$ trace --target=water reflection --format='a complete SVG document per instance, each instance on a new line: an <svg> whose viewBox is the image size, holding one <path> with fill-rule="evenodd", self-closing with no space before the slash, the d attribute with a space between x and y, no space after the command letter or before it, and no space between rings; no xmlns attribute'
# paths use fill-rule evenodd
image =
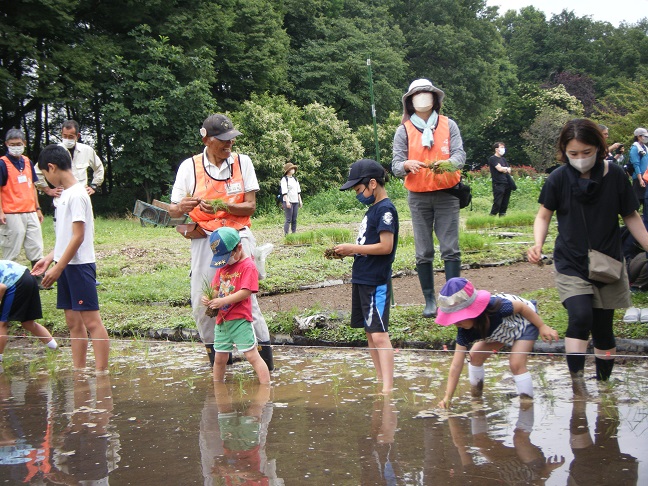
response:
<svg viewBox="0 0 648 486"><path fill-rule="evenodd" d="M275 460L269 461L265 450L268 427L271 420L273 407L270 401L271 386L255 384L248 390L236 385L214 382L214 396L207 398L203 411L200 433L200 445L205 485L220 484L213 479L221 478L228 484L283 484L277 479Z"/></svg>
<svg viewBox="0 0 648 486"><path fill-rule="evenodd" d="M110 471L115 469L119 460L117 436L109 430L113 407L110 377L106 375L97 377L76 373L68 378L51 382L46 374L34 378L12 377L5 373L0 373L0 466L5 466L0 477L26 483L41 483L45 480L50 484L107 484Z"/></svg>
<svg viewBox="0 0 648 486"><path fill-rule="evenodd" d="M570 484L578 485L583 484L597 484L636 485L638 478L638 462L636 458L629 454L621 452L618 440L620 421L619 412L614 395L607 395L597 406L594 434L593 439L589 427L587 413L587 403L583 400L574 400L570 424L570 444L574 457L569 467L569 478Z"/></svg>
<svg viewBox="0 0 648 486"><path fill-rule="evenodd" d="M394 402L389 395L380 397L373 402L370 426L370 435L358 440L361 466L361 485L396 485L401 474L399 470L395 442L395 436L398 421L397 410Z"/></svg>
<svg viewBox="0 0 648 486"><path fill-rule="evenodd" d="M116 468L120 458L118 453L119 447L118 435L111 431L110 422L113 410L113 403L111 381L109 375L90 376L82 372L74 372L73 377L72 397L67 393L56 394L52 404L53 411L56 415L51 438L53 457L53 467L45 478L56 484L91 484L95 485L108 484L108 475Z"/></svg>
<svg viewBox="0 0 648 486"><path fill-rule="evenodd" d="M450 413L435 407L443 393L448 360L428 352L396 352L395 390L389 397L378 394L369 356L362 350L277 348L272 388L260 386L247 363L235 363L228 375L229 384L214 384L199 345L122 343L115 345L110 377L73 373L70 359L62 356L57 368L23 359L26 351L13 347L20 359L10 359L0 377L0 484L193 485L259 484L264 485L434 485L545 484L549 485L648 484L648 431L648 363L636 361L622 365L615 381L605 388L594 387L586 400L575 401L561 360L538 355L528 359L538 382L534 403L523 403L507 394L513 384L506 357L493 356L489 373L492 377L480 402L472 401L467 386L461 390Z"/></svg>
<svg viewBox="0 0 648 486"><path fill-rule="evenodd" d="M477 410L468 418L449 417L448 424L452 439L461 461L461 469L464 480L479 480L479 484L504 484L508 485L527 484L545 484L552 471L562 466L566 460L562 457L545 457L540 447L532 444L530 437L534 423L534 407L532 403L522 403L513 433L512 446L506 445L504 440L495 438L489 435L488 421L485 410Z"/></svg>

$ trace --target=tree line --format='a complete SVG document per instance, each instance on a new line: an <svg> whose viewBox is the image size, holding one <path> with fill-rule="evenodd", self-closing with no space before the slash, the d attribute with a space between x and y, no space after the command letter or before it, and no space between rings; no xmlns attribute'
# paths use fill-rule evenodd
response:
<svg viewBox="0 0 648 486"><path fill-rule="evenodd" d="M636 18L617 27L566 10L549 18L533 7L502 13L482 0L169 0L113 1L80 0L16 1L0 3L0 128L21 127L27 134L29 156L36 157L44 145L59 141L61 121L72 117L81 123L83 140L93 145L110 170L106 189L149 199L167 194L179 162L202 147L198 131L208 113L227 111L244 135L237 140L238 149L252 155L262 187L261 200L273 199L284 162L300 164L300 181L306 195L338 185L351 162L360 156L378 157L387 166L391 157L391 139L401 116L401 97L412 80L425 76L447 93L442 112L459 122L470 165L484 164L495 141L504 141L511 162L542 168L552 164L553 136L566 118L587 115L609 125L611 140L630 143L634 127L645 125L648 64L648 18ZM366 59L371 59L380 153L375 155Z"/></svg>

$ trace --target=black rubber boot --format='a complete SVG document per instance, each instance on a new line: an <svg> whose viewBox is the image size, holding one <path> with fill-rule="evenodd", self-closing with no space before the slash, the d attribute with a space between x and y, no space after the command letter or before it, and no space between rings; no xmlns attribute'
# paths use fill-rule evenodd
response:
<svg viewBox="0 0 648 486"><path fill-rule="evenodd" d="M611 375L614 365L614 359L602 359L597 357L595 358L596 374L596 381L608 381Z"/></svg>
<svg viewBox="0 0 648 486"><path fill-rule="evenodd" d="M215 359L215 352L213 344L206 344L205 347L209 358L210 364L213 368L214 365Z"/></svg>
<svg viewBox="0 0 648 486"><path fill-rule="evenodd" d="M452 278L460 277L461 265L461 261L457 260L453 261L444 261L445 276L446 282Z"/></svg>
<svg viewBox="0 0 648 486"><path fill-rule="evenodd" d="M418 264L416 267L423 295L424 296L426 305L423 311L423 317L429 318L436 317L437 313L437 306L434 289L433 270L432 263L427 263L425 264Z"/></svg>
<svg viewBox="0 0 648 486"><path fill-rule="evenodd" d="M274 370L273 356L272 347L270 341L259 341L258 346L259 353L261 357L267 365L269 372Z"/></svg>

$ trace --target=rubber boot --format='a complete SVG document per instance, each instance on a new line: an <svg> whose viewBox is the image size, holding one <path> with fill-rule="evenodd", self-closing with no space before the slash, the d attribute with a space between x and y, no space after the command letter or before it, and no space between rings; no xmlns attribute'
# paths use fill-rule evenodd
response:
<svg viewBox="0 0 648 486"><path fill-rule="evenodd" d="M452 261L444 261L445 277L446 282L452 278L460 277L461 265L461 260L454 260Z"/></svg>
<svg viewBox="0 0 648 486"><path fill-rule="evenodd" d="M259 353L261 357L267 365L269 372L274 370L273 356L272 347L270 341L259 341L258 346Z"/></svg>
<svg viewBox="0 0 648 486"><path fill-rule="evenodd" d="M213 344L207 344L206 346L205 344L206 351L209 358L210 364L213 368L215 360L215 352Z"/></svg>
<svg viewBox="0 0 648 486"><path fill-rule="evenodd" d="M437 306L434 289L433 271L433 267L432 263L427 263L425 264L417 264L416 268L418 275L423 295L425 299L425 307L423 311L423 317L428 318L436 317L437 313Z"/></svg>

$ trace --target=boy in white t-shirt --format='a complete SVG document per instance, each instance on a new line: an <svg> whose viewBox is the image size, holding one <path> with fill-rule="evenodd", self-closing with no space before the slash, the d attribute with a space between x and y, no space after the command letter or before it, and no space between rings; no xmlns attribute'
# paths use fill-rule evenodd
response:
<svg viewBox="0 0 648 486"><path fill-rule="evenodd" d="M43 285L48 287L58 280L57 308L64 309L66 322L70 332L73 364L75 369L80 370L85 368L88 343L88 331L92 340L95 359L95 371L100 372L108 372L109 338L100 316L96 283L96 269L93 239L94 235L94 219L91 202L86 190L76 179L71 169L71 160L69 152L59 145L48 145L41 153L38 160L38 166L49 183L55 187L63 186L57 208L56 240L54 250L36 264L31 273L37 275L45 274L43 278ZM54 261L54 267L45 273Z"/></svg>

